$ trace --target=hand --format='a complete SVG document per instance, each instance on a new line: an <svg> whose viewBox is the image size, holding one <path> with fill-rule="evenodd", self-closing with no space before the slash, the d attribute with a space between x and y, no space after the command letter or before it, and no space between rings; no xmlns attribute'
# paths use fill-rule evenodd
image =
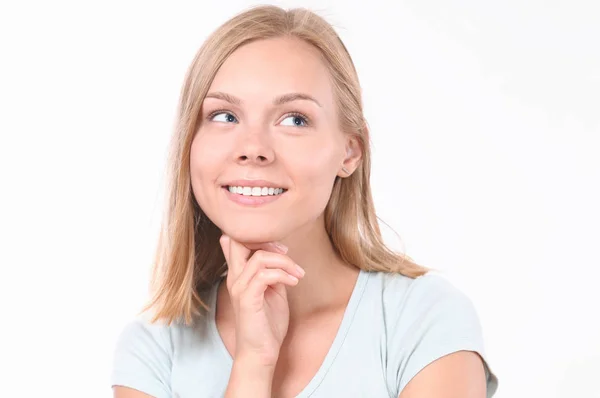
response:
<svg viewBox="0 0 600 398"><path fill-rule="evenodd" d="M295 286L304 275L304 271L286 255L287 249L281 245L271 242L248 247L232 239L224 234L219 240L229 267L226 284L231 300L235 317L235 327L236 343L234 359L253 363L259 366L275 367L282 343L287 333L289 322L289 310L286 286Z"/></svg>

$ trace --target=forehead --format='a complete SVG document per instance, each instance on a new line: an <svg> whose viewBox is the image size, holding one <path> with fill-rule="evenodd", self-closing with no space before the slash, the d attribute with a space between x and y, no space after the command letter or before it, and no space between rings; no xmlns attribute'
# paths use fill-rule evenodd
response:
<svg viewBox="0 0 600 398"><path fill-rule="evenodd" d="M240 97L243 101L260 102L266 102L279 95L295 92L305 93L315 97L326 108L333 106L333 95L330 74L318 49L300 39L292 38L274 38L276 39L258 40L242 46L232 53L219 69L208 91L220 91Z"/></svg>

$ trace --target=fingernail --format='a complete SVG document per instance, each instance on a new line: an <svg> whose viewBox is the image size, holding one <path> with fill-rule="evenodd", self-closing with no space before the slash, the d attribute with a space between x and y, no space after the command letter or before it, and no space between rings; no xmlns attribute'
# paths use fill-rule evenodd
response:
<svg viewBox="0 0 600 398"><path fill-rule="evenodd" d="M278 242L273 242L274 246L278 247L277 248L285 253L287 253L288 249L288 247Z"/></svg>
<svg viewBox="0 0 600 398"><path fill-rule="evenodd" d="M298 271L301 277L302 277L306 274L305 273L304 269L297 264L296 263L296 268Z"/></svg>

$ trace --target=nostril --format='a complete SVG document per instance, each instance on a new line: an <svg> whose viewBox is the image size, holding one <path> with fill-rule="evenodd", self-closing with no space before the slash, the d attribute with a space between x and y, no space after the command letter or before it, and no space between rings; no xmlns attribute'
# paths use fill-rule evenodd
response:
<svg viewBox="0 0 600 398"><path fill-rule="evenodd" d="M262 163L266 163L270 161L270 157L262 155L249 155L251 156L245 155L239 155L237 158L239 162L247 162L251 161L252 162Z"/></svg>

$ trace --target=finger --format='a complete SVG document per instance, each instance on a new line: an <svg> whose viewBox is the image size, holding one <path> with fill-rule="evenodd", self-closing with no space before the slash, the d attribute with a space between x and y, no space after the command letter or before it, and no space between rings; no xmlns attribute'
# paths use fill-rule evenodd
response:
<svg viewBox="0 0 600 398"><path fill-rule="evenodd" d="M241 244L251 251L244 254L244 258L247 259L253 250L263 250L272 252L277 253L286 254L289 248L279 242L273 241L272 242L243 244ZM231 240L233 240L230 236L223 234L220 239L220 243L227 263L229 268L235 267L235 264L230 266L230 250ZM235 277L237 277L236 271L234 270Z"/></svg>
<svg viewBox="0 0 600 398"><path fill-rule="evenodd" d="M251 250L262 250L281 253L281 254L285 254L289 251L288 247L281 243L276 241L270 241L272 242L256 243L241 243L246 247ZM228 245L231 238L227 235L223 234L220 240L221 246L227 259L229 252ZM227 245L227 248L224 246Z"/></svg>
<svg viewBox="0 0 600 398"><path fill-rule="evenodd" d="M227 262L229 262L229 253L230 237L224 234L220 237L219 241L226 261Z"/></svg>
<svg viewBox="0 0 600 398"><path fill-rule="evenodd" d="M252 250L262 250L279 253L284 254L288 253L288 247L279 242L273 241L272 242L258 243L243 243L246 247Z"/></svg>
<svg viewBox="0 0 600 398"><path fill-rule="evenodd" d="M288 273L298 278L302 278L305 273L304 269L294 262L291 258L286 255L260 250L252 255L248 260L246 265L246 269L257 270L261 268L278 269L282 269Z"/></svg>
<svg viewBox="0 0 600 398"><path fill-rule="evenodd" d="M220 240L221 245L228 265L228 279L235 281L243 270L251 251L247 248L227 235L223 235Z"/></svg>
<svg viewBox="0 0 600 398"><path fill-rule="evenodd" d="M238 279L232 281L231 287L232 293L235 294L245 290L257 273L264 269L280 269L293 276L299 279L303 277L306 272L290 258L285 255L259 250L252 255L237 278Z"/></svg>
<svg viewBox="0 0 600 398"><path fill-rule="evenodd" d="M278 284L282 284L288 286L297 286L299 279L280 269L261 269L250 282L247 289L241 294L245 297L240 301L240 305L251 304L255 299L262 298L266 289L270 286L274 287Z"/></svg>

